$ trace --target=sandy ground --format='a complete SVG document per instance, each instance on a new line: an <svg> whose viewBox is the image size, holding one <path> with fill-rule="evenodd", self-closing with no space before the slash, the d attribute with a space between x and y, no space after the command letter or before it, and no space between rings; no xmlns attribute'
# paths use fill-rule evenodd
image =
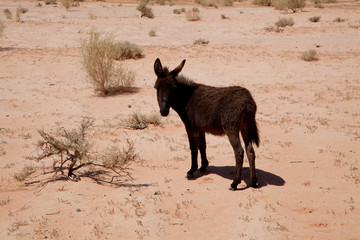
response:
<svg viewBox="0 0 360 240"><path fill-rule="evenodd" d="M360 239L360 167L360 3L355 1L326 4L324 9L315 8L309 1L303 12L288 14L269 7L257 7L247 1L236 3L234 7L200 8L202 20L194 22L187 21L184 14L174 15L172 9L193 5L152 6L155 15L154 19L139 18L135 3L124 4L100 2L86 2L67 11L60 5L36 7L37 1L0 1L0 16L6 27L0 42L0 239L280 239ZM142 131L125 128L121 121L133 113L151 114L159 112L153 85L156 78L152 67L157 56L172 69L184 59L188 59L182 73L200 83L217 86L242 85L251 91L258 105L257 121L261 132L261 145L256 150L260 189L246 188L234 192L228 190L234 174L234 158L232 149L226 137L207 136L208 154L210 165L206 174L197 173L191 181L184 177L190 166L190 154L185 128L173 110L168 117L162 119L162 126L150 126ZM47 181L44 177L17 182L14 177L24 166L41 164L24 159L36 151L34 144L40 139L37 129L52 131L59 127L74 128L84 116L96 119L91 139L100 150L111 144L123 145L127 139L134 141L138 158L130 170L133 179L117 178L112 184L108 183L113 173L98 174L90 169L80 169L81 181L75 182L60 178L42 187L34 180ZM81 65L80 40L87 36L91 28L114 34L116 40L127 40L142 46L145 58L123 61L126 67L136 72L137 93L100 97L87 81ZM296 25L281 32L268 31L264 29L275 23L279 17L292 17ZM319 61L307 62L300 59L301 52L315 48L319 54ZM28 8L28 12L21 16L21 22L15 22L15 12L18 5ZM244 170L242 188L249 182L249 169L247 159ZM193 45L194 40L203 38L211 42L205 46ZM6 19L2 11L7 8L13 12L13 20ZM313 16L321 16L320 22L314 24L307 19ZM150 37L148 32L154 28L158 36ZM344 18L345 22L333 22L336 17ZM230 19L221 19L221 13Z"/></svg>

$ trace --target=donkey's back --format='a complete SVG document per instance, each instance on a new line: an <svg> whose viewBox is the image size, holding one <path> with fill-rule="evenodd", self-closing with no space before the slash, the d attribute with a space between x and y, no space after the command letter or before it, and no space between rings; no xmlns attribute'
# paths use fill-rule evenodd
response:
<svg viewBox="0 0 360 240"><path fill-rule="evenodd" d="M256 104L250 92L245 88L239 86L223 87L213 87L199 84L194 90L186 107L186 111L190 121L194 126L206 132L217 135L221 135L225 134L225 128L236 128L238 132L245 116L255 116L256 110Z"/></svg>

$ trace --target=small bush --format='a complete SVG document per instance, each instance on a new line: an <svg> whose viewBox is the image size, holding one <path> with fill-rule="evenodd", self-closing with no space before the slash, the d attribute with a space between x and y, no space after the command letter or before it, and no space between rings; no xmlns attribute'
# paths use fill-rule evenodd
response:
<svg viewBox="0 0 360 240"><path fill-rule="evenodd" d="M234 2L233 0L223 0L221 1L223 6L233 6Z"/></svg>
<svg viewBox="0 0 360 240"><path fill-rule="evenodd" d="M252 3L256 5L265 6L271 6L272 3L271 0L253 0Z"/></svg>
<svg viewBox="0 0 360 240"><path fill-rule="evenodd" d="M287 5L289 9L291 9L294 13L298 10L296 9L300 9L302 10L305 6L305 0L288 0L288 1Z"/></svg>
<svg viewBox="0 0 360 240"><path fill-rule="evenodd" d="M36 173L37 168L31 165L30 166L26 166L20 171L22 172L16 173L14 174L14 178L18 181L23 181L33 174L35 171Z"/></svg>
<svg viewBox="0 0 360 240"><path fill-rule="evenodd" d="M116 66L114 56L115 55L113 37L110 35L103 36L101 33L92 31L89 38L82 40L81 48L83 64L85 70L88 76L89 81L94 85L95 89L106 95L115 93L130 87L132 86L135 80L135 73L130 71L128 72L124 70L122 66Z"/></svg>
<svg viewBox="0 0 360 240"><path fill-rule="evenodd" d="M221 19L229 19L229 17L228 17L223 14L221 14Z"/></svg>
<svg viewBox="0 0 360 240"><path fill-rule="evenodd" d="M147 128L149 124L152 124L157 126L162 124L159 116L157 114L153 114L149 116L137 113L134 113L128 118L124 120L126 126L133 129L143 129Z"/></svg>
<svg viewBox="0 0 360 240"><path fill-rule="evenodd" d="M142 3L138 5L136 9L141 12L141 17L146 17L151 19L155 17L151 8L148 8L146 3Z"/></svg>
<svg viewBox="0 0 360 240"><path fill-rule="evenodd" d="M121 42L113 43L111 54L111 57L116 60L134 59L141 58L142 56L142 51L143 51L139 46L128 41L123 41L125 42Z"/></svg>
<svg viewBox="0 0 360 240"><path fill-rule="evenodd" d="M3 31L5 27L4 23L0 20L0 37L2 37Z"/></svg>
<svg viewBox="0 0 360 240"><path fill-rule="evenodd" d="M157 29L153 28L149 31L149 36L154 37L156 36L156 30Z"/></svg>
<svg viewBox="0 0 360 240"><path fill-rule="evenodd" d="M314 17L310 17L308 20L311 22L319 22L321 18L321 16L312 16Z"/></svg>
<svg viewBox="0 0 360 240"><path fill-rule="evenodd" d="M209 44L209 40L207 40L200 38L202 39L199 39L195 40L193 44L196 45L205 45Z"/></svg>
<svg viewBox="0 0 360 240"><path fill-rule="evenodd" d="M88 134L88 130L92 127L94 120L88 119L83 119L79 127L75 129L69 130L61 128L58 129L55 134L49 134L42 130L38 130L42 138L36 145L38 151L37 156L30 156L28 159L37 161L52 160L52 170L44 173L45 174L54 173L55 177L60 171L63 175L64 170L68 170L68 179L76 181L80 178L73 173L73 172L85 166L91 165L110 169L119 174L118 170L125 170L129 163L136 158L135 150L133 142L127 140L128 147L123 149L122 151L116 147L112 147L105 150L104 154L95 153L91 151L93 145L87 140Z"/></svg>
<svg viewBox="0 0 360 240"><path fill-rule="evenodd" d="M305 61L313 61L318 60L318 55L316 50L310 49L312 50L308 50L302 53L301 55L301 59Z"/></svg>
<svg viewBox="0 0 360 240"><path fill-rule="evenodd" d="M280 27L293 26L294 24L294 20L291 18L281 18L276 22L275 23L276 27Z"/></svg>
<svg viewBox="0 0 360 240"><path fill-rule="evenodd" d="M181 9L173 9L173 13L176 14L181 14L182 13Z"/></svg>
<svg viewBox="0 0 360 240"><path fill-rule="evenodd" d="M199 4L204 7L211 7L218 8L217 1L215 0L195 0L195 3Z"/></svg>
<svg viewBox="0 0 360 240"><path fill-rule="evenodd" d="M8 19L12 19L12 14L10 10L8 9L4 9L3 11L6 18Z"/></svg>
<svg viewBox="0 0 360 240"><path fill-rule="evenodd" d="M45 4L48 5L53 4L51 5L56 5L57 4L57 0L45 0Z"/></svg>
<svg viewBox="0 0 360 240"><path fill-rule="evenodd" d="M197 21L201 19L200 12L201 11L197 8L193 8L192 10L188 10L186 13L186 19L189 21Z"/></svg>
<svg viewBox="0 0 360 240"><path fill-rule="evenodd" d="M22 14L26 14L24 13L28 12L28 8L25 8L21 6L18 6L17 11L18 12Z"/></svg>
<svg viewBox="0 0 360 240"><path fill-rule="evenodd" d="M340 17L338 17L334 19L334 22L345 22L345 19Z"/></svg>
<svg viewBox="0 0 360 240"><path fill-rule="evenodd" d="M71 0L61 0L61 2L63 6L66 10L70 9L70 8L72 5L73 1Z"/></svg>

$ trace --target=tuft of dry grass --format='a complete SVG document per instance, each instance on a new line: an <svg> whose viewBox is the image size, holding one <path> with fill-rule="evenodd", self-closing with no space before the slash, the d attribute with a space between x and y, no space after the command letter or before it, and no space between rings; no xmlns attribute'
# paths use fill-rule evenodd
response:
<svg viewBox="0 0 360 240"><path fill-rule="evenodd" d="M132 87L135 80L135 73L131 71L127 71L120 65L115 65L115 58L123 59L129 56L129 51L132 55L134 53L126 47L124 48L122 43L114 44L112 35L104 35L99 32L92 31L89 38L82 40L82 62L85 70L88 76L88 80L95 86L95 90L99 90L103 95L114 94L122 89ZM125 43L125 47L130 44Z"/></svg>
<svg viewBox="0 0 360 240"><path fill-rule="evenodd" d="M156 34L156 29L154 28L152 28L149 32L149 36L154 37L158 34Z"/></svg>
<svg viewBox="0 0 360 240"><path fill-rule="evenodd" d="M318 60L318 55L316 50L311 49L309 50L308 50L302 53L300 57L302 60L307 61L313 61Z"/></svg>
<svg viewBox="0 0 360 240"><path fill-rule="evenodd" d="M209 44L209 40L206 40L201 38L196 40L195 40L193 44L196 45L205 45Z"/></svg>
<svg viewBox="0 0 360 240"><path fill-rule="evenodd" d="M186 19L189 21L197 21L201 19L200 10L197 8L192 8L192 9L187 11L186 14Z"/></svg>
<svg viewBox="0 0 360 240"><path fill-rule="evenodd" d="M334 20L334 22L345 22L345 19L340 17L336 17Z"/></svg>
<svg viewBox="0 0 360 240"><path fill-rule="evenodd" d="M26 179L34 173L36 172L37 168L31 165L27 166L25 166L19 173L15 173L14 176L14 177L17 181L21 181L20 182L25 180Z"/></svg>
<svg viewBox="0 0 360 240"><path fill-rule="evenodd" d="M321 18L321 16L312 16L314 17L310 17L308 20L311 22L319 22Z"/></svg>
<svg viewBox="0 0 360 240"><path fill-rule="evenodd" d="M45 0L45 4L48 5L52 4L50 5L56 5L57 4L57 0Z"/></svg>
<svg viewBox="0 0 360 240"><path fill-rule="evenodd" d="M4 23L0 20L0 36L1 38L5 27ZM1 157L1 152L0 155Z"/></svg>
<svg viewBox="0 0 360 240"><path fill-rule="evenodd" d="M28 10L27 8L23 8L22 6L18 6L16 12L16 21L19 22L21 21L21 15L26 13Z"/></svg>
<svg viewBox="0 0 360 240"><path fill-rule="evenodd" d="M161 121L159 116L157 114L153 114L149 115L149 116L138 113L134 113L126 119L124 120L125 126L134 129L143 129L147 128L149 124L152 124L157 126L161 125Z"/></svg>
<svg viewBox="0 0 360 240"><path fill-rule="evenodd" d="M276 23L275 21L275 25L276 27L280 27L293 26L295 24L293 19L291 18L280 18Z"/></svg>
<svg viewBox="0 0 360 240"><path fill-rule="evenodd" d="M3 12L6 18L8 19L12 19L12 14L10 10L8 9L4 9Z"/></svg>

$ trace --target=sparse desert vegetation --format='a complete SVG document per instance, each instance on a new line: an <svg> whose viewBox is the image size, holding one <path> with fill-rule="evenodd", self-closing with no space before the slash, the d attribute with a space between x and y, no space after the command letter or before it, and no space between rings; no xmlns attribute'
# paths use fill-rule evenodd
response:
<svg viewBox="0 0 360 240"><path fill-rule="evenodd" d="M319 22L321 18L321 16L312 16L314 17L310 17L309 20L311 22Z"/></svg>
<svg viewBox="0 0 360 240"><path fill-rule="evenodd" d="M292 17L288 18L284 17L285 18L279 18L279 19L276 23L275 21L275 26L278 27L284 27L282 28L289 26L291 27L292 26L296 23L294 21Z"/></svg>
<svg viewBox="0 0 360 240"><path fill-rule="evenodd" d="M316 50L312 49L305 51L301 54L301 59L305 61L313 61L318 60L318 54Z"/></svg>
<svg viewBox="0 0 360 240"><path fill-rule="evenodd" d="M197 21L201 19L201 17L200 10L197 8L192 8L192 9L187 11L186 14L186 19L189 21Z"/></svg>
<svg viewBox="0 0 360 240"><path fill-rule="evenodd" d="M113 94L120 91L125 88L132 87L135 80L135 72L125 70L122 65L115 63L115 59L125 59L131 57L135 57L138 52L133 53L133 49L137 47L128 42L118 43L114 43L113 36L100 33L101 32L91 31L88 39L82 39L82 61L89 80L94 86L96 90L98 90L103 94Z"/></svg>
<svg viewBox="0 0 360 240"><path fill-rule="evenodd" d="M3 12L6 18L8 19L12 19L12 14L10 10L8 9L4 9Z"/></svg>
<svg viewBox="0 0 360 240"><path fill-rule="evenodd" d="M271 2L269 7L254 5L251 1L234 1L230 8L222 1L144 1L156 17L149 19L136 9L140 1L92 0L81 2L75 0L68 11L60 1L0 0L1 20L5 27L0 42L0 239L213 239L357 239L360 210L359 122L360 86L358 76L360 49L359 31L360 1L340 1L333 3L306 1L305 9L297 8L295 14L286 2ZM172 107L166 119L160 115L158 101L155 86L154 62L158 57L171 71L185 58L186 62L177 82L169 81L171 91L176 91L183 81L209 85L214 87L241 86L250 90L257 105L257 118L261 144L255 148L259 188L249 188L250 168L245 154L239 191L231 192L228 188L235 174L234 153L226 136L199 135L199 148L206 147L209 166L205 173L196 170L192 179L184 178L190 166L189 140L183 122ZM201 12L199 21L187 21L185 12L194 8ZM300 57L307 50L316 50L318 60L306 62ZM292 18L294 24L290 27L276 27L275 22L282 18ZM20 21L16 22L16 11L20 4L29 11L20 14ZM83 120L90 120L90 126L81 134ZM320 22L314 23L308 20L314 16L321 16ZM201 166L201 151L198 151L198 166ZM206 114L208 107L195 114ZM89 73L84 58L88 58ZM68 175L72 163L73 174ZM178 9L180 14L173 13L173 9ZM103 92L101 79L105 79ZM211 94L203 97L217 98ZM199 231L205 225L207 231Z"/></svg>
<svg viewBox="0 0 360 240"><path fill-rule="evenodd" d="M146 3L144 2L143 2L139 4L136 9L141 12L141 17L146 17L151 19L155 17L153 13L152 8L148 7Z"/></svg>

